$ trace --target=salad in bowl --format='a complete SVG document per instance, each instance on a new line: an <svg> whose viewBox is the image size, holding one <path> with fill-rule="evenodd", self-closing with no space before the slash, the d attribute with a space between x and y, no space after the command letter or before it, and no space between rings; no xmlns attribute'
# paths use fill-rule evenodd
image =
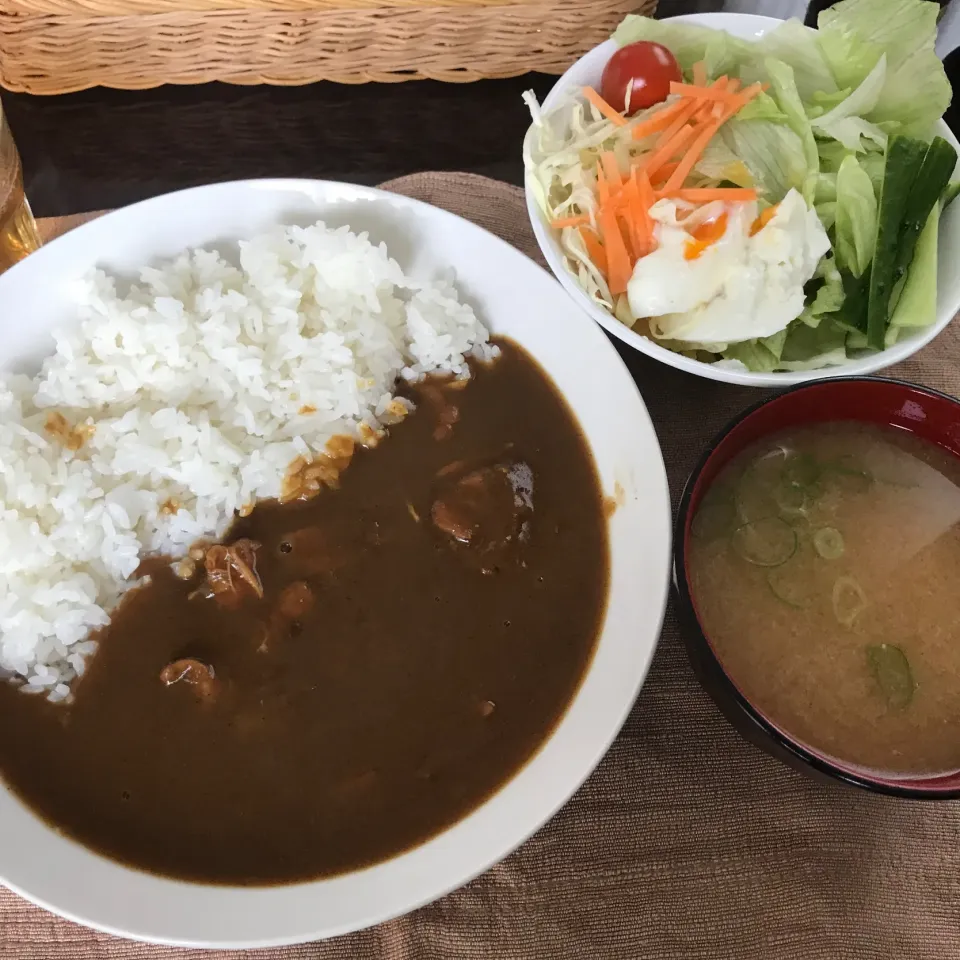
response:
<svg viewBox="0 0 960 960"><path fill-rule="evenodd" d="M742 383L788 383L837 372L865 374L906 357L932 338L960 308L960 271L941 248L960 242L960 220L948 206L956 191L957 142L941 119L951 99L951 87L934 49L939 5L925 0L845 0L821 14L816 32L800 23L731 13L658 20L630 15L610 40L573 65L541 106L531 92L525 95L533 120L524 143L527 200L538 241L559 280L610 331L647 354L702 375Z"/></svg>

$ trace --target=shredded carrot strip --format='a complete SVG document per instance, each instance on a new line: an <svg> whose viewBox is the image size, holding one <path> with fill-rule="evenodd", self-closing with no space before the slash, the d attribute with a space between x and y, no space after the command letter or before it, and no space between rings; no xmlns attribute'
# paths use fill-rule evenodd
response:
<svg viewBox="0 0 960 960"><path fill-rule="evenodd" d="M688 99L686 111L679 113L672 124L659 136L654 152L647 158L642 167L652 178L663 163L672 159L691 139L695 128L687 126L687 121L696 119L704 104L699 100ZM726 78L722 77L713 86L723 89L726 84ZM708 106L712 101L707 101Z"/></svg>
<svg viewBox="0 0 960 960"><path fill-rule="evenodd" d="M661 186L672 174L679 164L679 161L671 161L661 165L656 172L655 177L657 184Z"/></svg>
<svg viewBox="0 0 960 960"><path fill-rule="evenodd" d="M670 93L686 97L715 100L723 100L728 99L728 95L725 84L724 87L712 86L707 87L671 81L670 86Z"/></svg>
<svg viewBox="0 0 960 960"><path fill-rule="evenodd" d="M628 282L632 271L629 253L624 242L617 219L616 210L612 204L608 204L599 212L598 221L605 250L607 254L608 272L608 285L611 293L615 295L626 292Z"/></svg>
<svg viewBox="0 0 960 960"><path fill-rule="evenodd" d="M698 86L701 87L705 86L707 81L707 75L705 63L704 61L698 61L693 66L692 71L693 83Z"/></svg>
<svg viewBox="0 0 960 960"><path fill-rule="evenodd" d="M644 232L646 239L646 253L651 252L656 246L654 234L654 222L649 212L656 200L649 178L645 171L634 171L634 177L636 182L642 216Z"/></svg>
<svg viewBox="0 0 960 960"><path fill-rule="evenodd" d="M606 181L611 190L611 194L615 193L622 184L622 179L618 162L616 157L612 151L606 151L600 155L600 162L604 175Z"/></svg>
<svg viewBox="0 0 960 960"><path fill-rule="evenodd" d="M767 88L767 85L757 82L745 88L741 91L735 94L731 99L731 106L735 113L756 96Z"/></svg>
<svg viewBox="0 0 960 960"><path fill-rule="evenodd" d="M718 218L700 224L691 234L691 239L687 241L684 247L684 258L689 261L698 258L706 248L714 244L724 235L727 225L727 215L724 211Z"/></svg>
<svg viewBox="0 0 960 960"><path fill-rule="evenodd" d="M735 114L747 102L760 92L760 84L756 84L739 94L735 95L727 108L721 116L701 125L698 133L678 165L665 184L663 190L666 194L681 188L684 181L700 157L709 142L726 120Z"/></svg>
<svg viewBox="0 0 960 960"><path fill-rule="evenodd" d="M588 86L583 88L584 97L605 117L613 122L616 126L625 126L628 122L626 118L612 107L591 87Z"/></svg>
<svg viewBox="0 0 960 960"><path fill-rule="evenodd" d="M633 128L632 135L634 139L642 139L652 134L663 130L672 123L680 113L690 114L689 101L681 98L676 100L652 114Z"/></svg>
<svg viewBox="0 0 960 960"><path fill-rule="evenodd" d="M702 99L698 101L698 106L691 118L693 122L703 121L712 117L715 111L723 111L729 102L729 96L721 100ZM713 86L713 89L722 93L729 93L729 81L727 77L720 77Z"/></svg>
<svg viewBox="0 0 960 960"><path fill-rule="evenodd" d="M601 207L607 204L610 198L610 188L604 175L602 164L597 169L596 173L598 186L598 194Z"/></svg>
<svg viewBox="0 0 960 960"><path fill-rule="evenodd" d="M646 159L641 169L647 172L648 176L652 178L656 175L662 164L679 155L696 136L698 128L690 125L685 125L680 129L674 135L651 153Z"/></svg>
<svg viewBox="0 0 960 960"><path fill-rule="evenodd" d="M606 280L607 273L607 260L605 248L593 230L589 228L581 228L579 231L588 255L593 263L599 270Z"/></svg>
<svg viewBox="0 0 960 960"><path fill-rule="evenodd" d="M764 210L753 222L750 229L750 235L753 236L761 230L775 215L779 205L772 205Z"/></svg>
<svg viewBox="0 0 960 960"><path fill-rule="evenodd" d="M646 218L641 203L636 171L630 177L625 183L622 193L622 201L619 207L619 214L631 254L632 264L648 253L648 239L645 224Z"/></svg>
<svg viewBox="0 0 960 960"><path fill-rule="evenodd" d="M684 127L697 111L699 105L697 101L687 101L687 109L677 114L670 126L665 129L658 138L656 142L656 147L658 148L664 145L675 137Z"/></svg>
<svg viewBox="0 0 960 960"><path fill-rule="evenodd" d="M583 214L554 219L549 224L555 229L561 229L567 227L576 227L590 223L589 215Z"/></svg>
<svg viewBox="0 0 960 960"><path fill-rule="evenodd" d="M723 121L722 119L711 121L696 128L696 134L674 172L670 175L663 188L663 193L668 194L680 188L690 173L709 142L719 129Z"/></svg>

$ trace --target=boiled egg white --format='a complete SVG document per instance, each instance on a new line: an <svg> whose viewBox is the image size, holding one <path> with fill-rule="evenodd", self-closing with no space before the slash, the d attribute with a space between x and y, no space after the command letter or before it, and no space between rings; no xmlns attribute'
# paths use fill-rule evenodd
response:
<svg viewBox="0 0 960 960"><path fill-rule="evenodd" d="M691 212L688 205L665 198L650 209L658 249L638 260L628 285L628 302L635 318L648 318L653 337L717 346L770 336L782 330L804 310L804 285L813 275L820 259L830 248L829 239L814 210L808 209L800 193L791 189L777 207L772 217L751 235L757 216L756 202L710 203ZM690 235L712 228L712 234L723 233L707 246L697 245Z"/></svg>

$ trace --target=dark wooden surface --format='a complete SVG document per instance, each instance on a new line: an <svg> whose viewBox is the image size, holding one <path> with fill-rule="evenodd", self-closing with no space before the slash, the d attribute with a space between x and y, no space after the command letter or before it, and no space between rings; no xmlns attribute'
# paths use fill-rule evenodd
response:
<svg viewBox="0 0 960 960"><path fill-rule="evenodd" d="M316 177L371 184L419 170L464 170L519 184L522 171L520 145L530 118L520 94L529 87L544 95L556 78L531 76L510 80L451 85L427 81L387 85L346 86L328 83L296 88L238 88L214 83L195 87L167 87L144 92L97 90L50 98L5 94L2 99L22 157L28 195L37 216L53 216L119 206L174 189L224 180L274 176Z"/></svg>

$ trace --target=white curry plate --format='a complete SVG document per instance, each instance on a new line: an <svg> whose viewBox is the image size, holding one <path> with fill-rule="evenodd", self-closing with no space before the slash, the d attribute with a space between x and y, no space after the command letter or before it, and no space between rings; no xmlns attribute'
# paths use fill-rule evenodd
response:
<svg viewBox="0 0 960 960"><path fill-rule="evenodd" d="M57 239L0 277L0 370L33 370L52 346L50 331L73 318L71 283L95 266L127 275L191 246L218 244L226 255L232 243L279 222L345 224L383 241L405 270L426 277L453 268L459 288L493 332L509 336L533 354L566 397L592 449L605 493L619 502L610 519L611 582L608 606L596 654L580 689L554 733L524 769L467 818L421 846L381 864L335 878L292 885L257 888L203 886L153 876L115 863L58 834L0 785L0 880L32 901L76 921L115 934L162 943L211 947L252 947L292 943L344 934L410 911L469 881L516 848L556 812L595 767L619 730L645 678L661 628L667 594L670 559L670 502L658 440L636 386L605 335L544 271L505 242L454 215L407 198L363 187L305 179L226 183L163 196L108 214Z"/></svg>

